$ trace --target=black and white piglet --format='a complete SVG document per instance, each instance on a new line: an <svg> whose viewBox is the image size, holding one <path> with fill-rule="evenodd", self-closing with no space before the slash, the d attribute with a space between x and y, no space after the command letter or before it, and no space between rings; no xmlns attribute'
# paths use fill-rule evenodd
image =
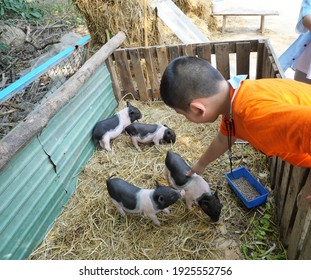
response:
<svg viewBox="0 0 311 280"><path fill-rule="evenodd" d="M127 107L123 109L111 117L98 122L94 127L92 132L92 136L95 141L99 141L100 146L108 151L111 151L110 140L115 138L119 136L123 132L125 127L126 127L132 123L137 120L143 117L140 111L137 107L131 105L129 101L127 101Z"/></svg>
<svg viewBox="0 0 311 280"><path fill-rule="evenodd" d="M139 152L141 150L138 144L139 143L149 143L153 142L155 145L159 145L161 143L175 143L176 139L176 135L174 131L170 128L165 125L159 124L151 124L137 123L133 123L131 124L125 128L125 132L129 135L130 135L132 142Z"/></svg>
<svg viewBox="0 0 311 280"><path fill-rule="evenodd" d="M217 189L212 195L209 185L202 177L195 173L190 176L185 175L191 169L186 163L180 155L172 151L168 151L165 160L165 174L170 184L174 187L181 190L185 191L184 197L186 202L186 205L189 210L193 202L199 205L202 210L216 223L219 219L220 215L222 206L218 197L218 193Z"/></svg>
<svg viewBox="0 0 311 280"><path fill-rule="evenodd" d="M108 192L119 212L124 216L125 212L136 213L143 213L147 216L153 221L155 225L160 226L160 223L155 213L162 211L166 213L169 213L168 207L176 202L181 197L184 192L183 191L179 191L167 186L163 186L156 182L156 189L142 189L131 184L121 179L117 178L110 178L106 181Z"/></svg>

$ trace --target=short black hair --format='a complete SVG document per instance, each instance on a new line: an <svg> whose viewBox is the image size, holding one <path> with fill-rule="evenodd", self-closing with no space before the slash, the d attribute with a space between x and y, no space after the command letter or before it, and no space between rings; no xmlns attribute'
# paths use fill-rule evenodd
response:
<svg viewBox="0 0 311 280"><path fill-rule="evenodd" d="M176 109L181 109L185 111L189 111L189 106L192 100L196 98L207 97L211 96L218 92L220 82L225 80L221 73L206 60L204 59L192 56L181 56L171 61L164 72L161 80L160 89L160 94L163 101L169 107Z"/></svg>

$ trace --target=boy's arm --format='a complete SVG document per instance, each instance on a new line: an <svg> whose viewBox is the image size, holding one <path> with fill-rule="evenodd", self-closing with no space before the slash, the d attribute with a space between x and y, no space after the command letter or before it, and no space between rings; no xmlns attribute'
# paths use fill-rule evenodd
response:
<svg viewBox="0 0 311 280"><path fill-rule="evenodd" d="M201 175L208 164L209 164L218 158L225 152L227 151L228 147L228 137L224 135L220 132L218 132L218 134L213 140L210 145L207 149L201 156L197 162L195 163L191 169L191 174L196 173L199 175ZM236 139L232 136L232 145L233 145Z"/></svg>
<svg viewBox="0 0 311 280"><path fill-rule="evenodd" d="M311 31L311 14L307 14L309 15L304 16L302 20L304 26Z"/></svg>

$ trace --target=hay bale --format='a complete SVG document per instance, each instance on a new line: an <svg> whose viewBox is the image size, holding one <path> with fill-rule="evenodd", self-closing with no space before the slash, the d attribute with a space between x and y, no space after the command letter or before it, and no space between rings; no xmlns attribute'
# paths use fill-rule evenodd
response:
<svg viewBox="0 0 311 280"><path fill-rule="evenodd" d="M161 20L157 18L156 13L151 7L151 0L138 0L126 1L112 0L108 1L102 0L97 1L85 0L73 0L73 2L84 17L86 21L93 43L101 45L106 43L109 39L120 31L124 32L127 38L123 45L125 47L133 47L151 45L173 44L180 43L180 41ZM211 0L190 0L184 1L174 1L178 7L196 23L203 33L209 36L209 26L214 29L215 23L215 19L210 16L210 6ZM143 5L146 1L147 6Z"/></svg>
<svg viewBox="0 0 311 280"><path fill-rule="evenodd" d="M224 175L229 169L228 155L224 155L205 170L203 176L210 184L213 192L218 185L220 201L224 204L219 223L212 223L206 215L197 207L193 207L190 211L186 210L184 202L180 200L170 207L170 214L161 213L157 215L161 223L160 227L155 226L149 218L136 214L129 214L125 217L121 216L113 204L108 194L105 181L109 176L114 175L138 186L146 188L154 188L155 179L163 184L167 184L164 174L164 161L167 150L171 149L177 152L191 165L195 162L217 133L220 120L212 124L193 124L167 107L161 102L143 102L132 100L132 104L140 108L144 116L141 122L166 124L175 130L177 137L176 144L164 144L158 147L141 143L142 152L138 152L131 142L128 136L123 135L112 141L112 152L97 150L79 176L76 192L39 248L31 255L30 259L102 259L106 260L137 259L155 260L160 259L241 259L240 246L241 233L246 238L245 232L249 226L248 220L258 210L247 210L229 187ZM233 153L235 157L234 168L244 164L256 178L260 174L268 174L265 156L255 151L247 144L233 146ZM268 176L262 176L261 183L269 188ZM118 111L125 107L125 102L121 102Z"/></svg>

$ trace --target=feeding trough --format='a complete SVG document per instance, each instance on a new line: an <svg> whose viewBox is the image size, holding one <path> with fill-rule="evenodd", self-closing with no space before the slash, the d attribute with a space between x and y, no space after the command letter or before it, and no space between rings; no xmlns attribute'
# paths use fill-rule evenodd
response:
<svg viewBox="0 0 311 280"><path fill-rule="evenodd" d="M266 200L269 193L259 181L243 166L231 172L226 173L226 177L231 187L247 208L252 208L263 204Z"/></svg>

